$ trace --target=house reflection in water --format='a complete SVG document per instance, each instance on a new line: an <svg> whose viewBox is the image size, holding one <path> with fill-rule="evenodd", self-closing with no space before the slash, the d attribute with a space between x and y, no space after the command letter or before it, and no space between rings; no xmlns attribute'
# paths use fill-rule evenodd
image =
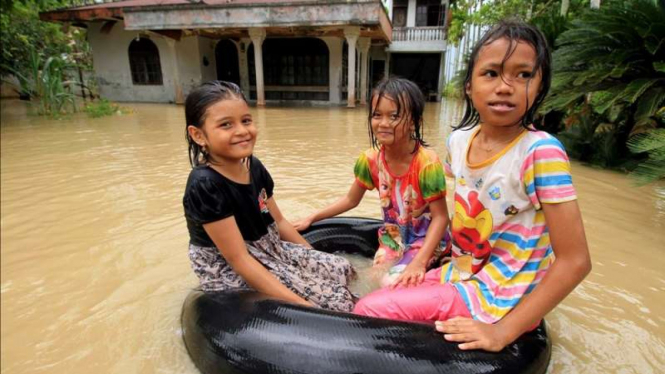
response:
<svg viewBox="0 0 665 374"><path fill-rule="evenodd" d="M439 100L442 87L447 0L386 0L328 1L296 0L127 0L61 9L40 13L41 20L60 22L86 28L93 54L95 75L101 96L113 101L164 102L182 103L191 88L207 80L219 79L237 82L257 105L293 102L303 105L317 104L354 106L366 103L371 86L388 73L415 80L430 100Z"/></svg>

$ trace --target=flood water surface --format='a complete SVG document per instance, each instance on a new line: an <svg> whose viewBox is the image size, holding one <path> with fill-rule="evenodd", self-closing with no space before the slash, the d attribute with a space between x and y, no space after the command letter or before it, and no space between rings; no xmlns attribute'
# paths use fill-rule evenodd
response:
<svg viewBox="0 0 665 374"><path fill-rule="evenodd" d="M5 100L1 102L1 357L3 374L40 373L197 373L183 345L179 318L182 302L198 281L189 266L187 254L188 237L180 200L189 170L184 133L184 115L182 106L150 104L125 104L133 113L90 120L81 113L59 121L30 115L24 102ZM627 176L573 163L573 174L592 255L593 271L576 291L546 317L554 345L549 373L659 373L665 366L665 184L635 187ZM276 183L275 198L285 216L293 220L320 208L346 193L353 179L352 166L359 153L368 146L365 108L252 108L260 132L255 153L269 169ZM425 139L444 157L443 140L461 111L456 102L427 105ZM380 218L377 194L372 191L350 215Z"/></svg>

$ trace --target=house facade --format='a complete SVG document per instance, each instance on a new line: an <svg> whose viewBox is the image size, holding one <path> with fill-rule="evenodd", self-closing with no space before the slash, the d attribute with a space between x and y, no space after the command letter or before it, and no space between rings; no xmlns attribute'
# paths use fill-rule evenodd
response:
<svg viewBox="0 0 665 374"><path fill-rule="evenodd" d="M41 20L59 22L86 28L93 55L94 70L101 96L113 101L162 102L182 103L190 90L202 82L214 79L233 81L259 106L272 102L354 106L366 103L371 85L387 74L396 74L416 81L427 95L437 100L441 91L445 45L446 1L434 0L358 0L354 1L270 0L127 0L76 7L41 13Z"/></svg>

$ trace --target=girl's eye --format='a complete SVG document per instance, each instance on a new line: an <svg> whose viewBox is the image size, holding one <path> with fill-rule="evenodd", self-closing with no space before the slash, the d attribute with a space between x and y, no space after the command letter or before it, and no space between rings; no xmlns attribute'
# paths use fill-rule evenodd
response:
<svg viewBox="0 0 665 374"><path fill-rule="evenodd" d="M375 112L375 113L372 114L372 118L376 118L374 119L380 118L380 114L379 114Z"/></svg>
<svg viewBox="0 0 665 374"><path fill-rule="evenodd" d="M532 77L532 76L531 72L522 72L518 74L518 78L527 79Z"/></svg>
<svg viewBox="0 0 665 374"><path fill-rule="evenodd" d="M225 128L229 128L231 127L231 123L229 122L224 122L220 124L220 127Z"/></svg>
<svg viewBox="0 0 665 374"><path fill-rule="evenodd" d="M391 121L394 121L398 119L399 117L400 116L396 114L392 114L390 117Z"/></svg>
<svg viewBox="0 0 665 374"><path fill-rule="evenodd" d="M497 77L498 75L496 71L490 70L488 70L484 72L483 71L482 76L489 77Z"/></svg>
<svg viewBox="0 0 665 374"><path fill-rule="evenodd" d="M246 119L244 119L242 123L247 126L252 124L253 123L252 119L248 118Z"/></svg>

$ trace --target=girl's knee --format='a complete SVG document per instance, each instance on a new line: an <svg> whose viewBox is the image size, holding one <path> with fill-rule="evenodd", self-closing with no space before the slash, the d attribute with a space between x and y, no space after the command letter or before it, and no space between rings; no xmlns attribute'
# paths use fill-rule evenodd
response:
<svg viewBox="0 0 665 374"><path fill-rule="evenodd" d="M383 314L382 311L385 307L385 298L375 293L373 293L360 299L356 304L352 313L366 316L377 317L382 317Z"/></svg>

